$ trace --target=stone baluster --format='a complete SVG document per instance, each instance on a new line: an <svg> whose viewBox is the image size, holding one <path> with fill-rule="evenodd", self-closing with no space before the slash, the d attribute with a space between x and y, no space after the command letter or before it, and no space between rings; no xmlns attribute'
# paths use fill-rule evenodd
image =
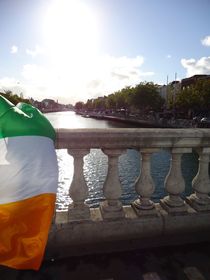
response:
<svg viewBox="0 0 210 280"><path fill-rule="evenodd" d="M197 174L193 180L192 185L192 187L195 193L191 195L191 196L187 198L187 202L195 209L198 211L205 211L210 210L210 199L209 195L210 191L209 167L209 162L210 148L204 148L199 150L198 149L199 157L199 166Z"/></svg>
<svg viewBox="0 0 210 280"><path fill-rule="evenodd" d="M153 201L151 201L151 197L155 189L155 188L152 177L151 176L150 160L151 154L158 151L158 149L150 148L142 148L144 149L140 149L141 157L141 171L139 176L136 181L135 185L135 189L137 193L140 197L132 203L132 206L138 215L153 215L157 213Z"/></svg>
<svg viewBox="0 0 210 280"><path fill-rule="evenodd" d="M169 172L165 180L165 188L167 192L169 195L160 201L161 206L168 212L173 214L186 212L187 208L185 202L181 197L181 194L184 192L185 188L185 183L182 175L181 168L181 158L183 153L191 153L193 149L189 148L172 148L171 153L171 163Z"/></svg>
<svg viewBox="0 0 210 280"><path fill-rule="evenodd" d="M90 211L89 207L85 202L85 200L88 196L88 187L85 181L83 170L83 157L89 153L89 149L68 149L68 153L73 156L74 160L74 173L72 181L69 192L69 194L73 201L69 206L68 213L68 220L80 220L89 219L90 217Z"/></svg>
<svg viewBox="0 0 210 280"><path fill-rule="evenodd" d="M124 214L122 204L119 200L121 196L122 192L118 171L118 158L124 151L125 150L117 149L103 149L103 151L108 157L108 170L106 179L103 188L103 193L106 199L104 202L100 203L100 208L103 218L117 218L124 217Z"/></svg>

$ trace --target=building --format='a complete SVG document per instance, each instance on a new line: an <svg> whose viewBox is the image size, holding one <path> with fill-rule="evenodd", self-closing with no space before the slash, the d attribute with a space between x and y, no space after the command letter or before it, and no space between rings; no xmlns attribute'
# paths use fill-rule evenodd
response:
<svg viewBox="0 0 210 280"><path fill-rule="evenodd" d="M184 89L189 87L190 86L195 85L198 80L206 80L206 79L210 80L210 75L202 74L199 74L192 76L188 78L182 79L181 82L181 89Z"/></svg>
<svg viewBox="0 0 210 280"><path fill-rule="evenodd" d="M166 101L167 101L167 86L165 85L161 85L160 87L159 85L158 91L160 96Z"/></svg>
<svg viewBox="0 0 210 280"><path fill-rule="evenodd" d="M173 81L167 85L163 85L159 87L159 93L162 98L166 101L167 106L170 104L168 103L174 102L177 94L181 89L181 85L180 81Z"/></svg>

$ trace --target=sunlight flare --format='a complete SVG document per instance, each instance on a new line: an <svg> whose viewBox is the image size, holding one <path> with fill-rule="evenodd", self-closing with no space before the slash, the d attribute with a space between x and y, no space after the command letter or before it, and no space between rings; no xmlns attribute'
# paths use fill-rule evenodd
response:
<svg viewBox="0 0 210 280"><path fill-rule="evenodd" d="M49 54L54 62L60 64L65 64L61 66L71 63L71 66L77 67L75 66L78 65L78 58L81 61L91 56L96 53L97 49L97 42L98 38L97 31L97 25L95 16L91 10L82 2L74 0L54 0L48 9L45 18L43 26L44 36L45 43Z"/></svg>

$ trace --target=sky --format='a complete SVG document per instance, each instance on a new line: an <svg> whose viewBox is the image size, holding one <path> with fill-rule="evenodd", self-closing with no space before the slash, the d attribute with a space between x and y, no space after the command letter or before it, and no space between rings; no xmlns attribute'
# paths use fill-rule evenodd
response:
<svg viewBox="0 0 210 280"><path fill-rule="evenodd" d="M144 81L153 82L161 85L174 80L179 80L197 74L210 74L210 0L0 0L0 91L10 90L27 98L32 98L40 101L46 98L51 98L65 104L77 102L110 94L128 86L133 86Z"/></svg>

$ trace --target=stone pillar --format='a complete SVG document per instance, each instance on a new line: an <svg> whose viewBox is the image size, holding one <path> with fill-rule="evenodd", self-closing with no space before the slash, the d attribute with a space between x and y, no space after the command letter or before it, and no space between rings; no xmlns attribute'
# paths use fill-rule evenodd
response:
<svg viewBox="0 0 210 280"><path fill-rule="evenodd" d="M193 180L192 183L192 187L195 193L191 195L191 196L187 198L187 201L195 210L200 211L206 211L210 210L210 199L209 195L210 191L209 167L209 162L210 148L204 148L199 150L198 149L199 157L199 168L197 174Z"/></svg>
<svg viewBox="0 0 210 280"><path fill-rule="evenodd" d="M88 154L90 150L88 149L68 149L68 153L73 156L74 160L74 173L72 181L69 192L69 194L73 201L69 206L68 213L68 220L80 220L89 219L90 217L90 211L89 207L85 202L85 200L88 196L88 187L85 181L83 170L83 157Z"/></svg>
<svg viewBox="0 0 210 280"><path fill-rule="evenodd" d="M182 175L181 168L181 158L183 153L191 153L193 149L189 148L172 148L171 153L171 163L169 172L165 180L165 188L167 192L169 195L160 201L161 206L168 212L173 214L182 213L187 211L187 208L185 202L181 197L181 194L184 192L185 188L185 183Z"/></svg>
<svg viewBox="0 0 210 280"><path fill-rule="evenodd" d="M119 200L121 196L122 192L118 171L118 158L124 151L125 150L117 149L104 149L103 151L108 157L108 170L106 179L103 188L103 193L106 199L104 202L100 203L100 208L103 218L117 218L124 217L124 214L122 204Z"/></svg>
<svg viewBox="0 0 210 280"><path fill-rule="evenodd" d="M158 149L150 148L142 148L144 149L140 149L141 157L141 172L135 183L135 189L137 193L140 197L132 203L132 206L138 215L152 215L156 214L155 206L152 200L150 199L155 189L155 187L151 175L150 160L151 154L158 151Z"/></svg>

